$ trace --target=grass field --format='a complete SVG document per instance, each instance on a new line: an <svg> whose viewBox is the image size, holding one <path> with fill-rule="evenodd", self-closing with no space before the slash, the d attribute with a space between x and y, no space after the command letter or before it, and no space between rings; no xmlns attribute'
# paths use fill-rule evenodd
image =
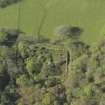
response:
<svg viewBox="0 0 105 105"><path fill-rule="evenodd" d="M104 37L105 19L105 0L23 0L22 4L21 2L20 22L20 29L26 32L30 35L37 35L37 33L42 16L43 18L44 12L44 8L46 8L47 12L46 18L44 22L45 23L43 27L42 26L41 34L51 38L55 38L54 34L53 36L54 30L55 28L61 25L67 25L78 26L82 28L83 28L84 31L80 39L88 43L93 43L93 44L100 40ZM0 9L0 27L8 27L10 28L17 27L17 23L18 7L19 4L15 4L4 9ZM41 2L41 6L40 4Z"/></svg>

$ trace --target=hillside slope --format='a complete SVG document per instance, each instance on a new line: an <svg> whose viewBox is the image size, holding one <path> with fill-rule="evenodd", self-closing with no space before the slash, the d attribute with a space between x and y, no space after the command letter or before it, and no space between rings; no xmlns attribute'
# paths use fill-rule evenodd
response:
<svg viewBox="0 0 105 105"><path fill-rule="evenodd" d="M54 30L61 25L65 25L78 26L83 28L84 32L82 36L81 37L82 40L88 43L95 43L101 39L102 39L104 34L105 20L105 5L105 1L103 0L62 0L39 0L22 0L24 1L20 3L21 7L20 14L20 27L23 31L28 33L30 35L37 35L38 30L40 26L40 23L46 10L46 13L46 14L43 25L41 28L40 33L41 34L48 37L53 38L53 39L56 38L54 34ZM18 11L19 4L15 4L4 9L0 9L0 27L8 27L10 28L17 27L17 23ZM45 11L44 9L45 7L46 9Z"/></svg>

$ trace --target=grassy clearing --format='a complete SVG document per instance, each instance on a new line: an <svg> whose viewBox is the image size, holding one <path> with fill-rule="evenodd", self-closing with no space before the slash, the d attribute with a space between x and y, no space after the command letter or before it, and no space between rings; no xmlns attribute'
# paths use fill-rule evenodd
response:
<svg viewBox="0 0 105 105"><path fill-rule="evenodd" d="M41 34L51 38L55 38L55 36L53 34L54 30L57 26L69 24L70 25L75 25L80 27L84 29L84 33L82 34L81 39L82 40L88 43L95 43L101 39L103 38L105 25L105 1L103 0L52 0L54 1L50 0L24 0L21 4L21 11L20 28L28 34L31 35L35 34L36 35L38 30L41 19L43 17L44 11L43 7L39 4L42 3L43 6L47 8L47 16L45 20L45 23L41 30ZM18 5L20 4L16 4L8 7L4 9L0 9L0 27L12 27L10 28L16 27L17 23Z"/></svg>

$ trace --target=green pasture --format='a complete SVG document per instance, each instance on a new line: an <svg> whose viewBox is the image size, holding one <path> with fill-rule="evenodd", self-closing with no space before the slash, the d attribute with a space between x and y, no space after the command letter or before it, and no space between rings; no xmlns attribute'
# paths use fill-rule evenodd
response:
<svg viewBox="0 0 105 105"><path fill-rule="evenodd" d="M45 14L46 12L46 17L44 21L43 27L41 29L41 35L43 35L53 39L57 37L54 35L54 31L58 26L63 25L79 26L80 27L84 30L83 34L81 36L81 40L82 40L90 44L92 44L96 43L102 39L103 39L105 32L105 0L22 0L24 1L19 4L15 4L4 9L0 9L0 28L5 27L13 28L17 28L18 16L19 9L18 8L20 5L20 20L19 24L20 29L27 33L27 35L37 35L38 30L40 26L40 23L42 18Z"/></svg>

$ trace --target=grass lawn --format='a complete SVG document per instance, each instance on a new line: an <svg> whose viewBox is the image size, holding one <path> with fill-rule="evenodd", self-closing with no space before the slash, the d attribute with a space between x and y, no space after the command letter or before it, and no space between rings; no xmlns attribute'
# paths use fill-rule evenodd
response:
<svg viewBox="0 0 105 105"><path fill-rule="evenodd" d="M20 23L20 29L21 29L27 33L29 35L37 35L37 33L41 19L42 18L44 13L44 8L42 7L46 7L47 9L47 14L46 18L44 22L45 22L44 26L42 27L41 34L51 38L55 38L54 31L55 28L61 25L65 25L78 26L82 28L83 28L84 31L80 39L90 44L93 44L100 40L104 37L105 19L105 0L23 0L23 1L21 4ZM17 27L17 23L18 5L20 4L15 4L4 9L0 9L0 27L8 27L10 28ZM39 4L41 3L42 5Z"/></svg>

